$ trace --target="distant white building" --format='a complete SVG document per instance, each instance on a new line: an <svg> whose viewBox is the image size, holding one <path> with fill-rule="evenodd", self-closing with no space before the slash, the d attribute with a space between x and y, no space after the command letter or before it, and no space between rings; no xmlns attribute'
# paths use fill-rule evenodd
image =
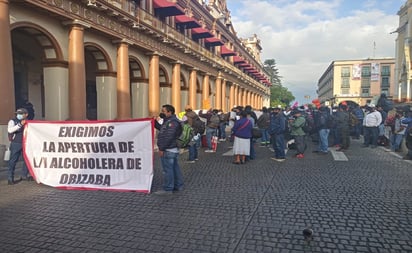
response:
<svg viewBox="0 0 412 253"><path fill-rule="evenodd" d="M337 60L332 62L322 75L318 82L317 94L321 103L332 106L336 106L343 101L360 105L364 105L375 101L380 94L385 93L389 98L393 98L395 91L395 80L394 76L395 68L395 58L377 58L375 59L343 60Z"/></svg>

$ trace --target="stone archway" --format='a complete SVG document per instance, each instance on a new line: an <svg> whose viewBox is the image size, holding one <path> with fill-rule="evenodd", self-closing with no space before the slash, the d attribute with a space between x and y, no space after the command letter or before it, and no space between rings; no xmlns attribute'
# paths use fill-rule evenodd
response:
<svg viewBox="0 0 412 253"><path fill-rule="evenodd" d="M21 107L25 100L30 101L34 108L34 118L51 120L56 119L66 119L68 114L67 103L67 69L67 62L63 60L63 56L62 51L55 38L45 29L35 24L27 22L20 22L11 25L11 36L13 56L14 84L14 99L16 107Z"/></svg>

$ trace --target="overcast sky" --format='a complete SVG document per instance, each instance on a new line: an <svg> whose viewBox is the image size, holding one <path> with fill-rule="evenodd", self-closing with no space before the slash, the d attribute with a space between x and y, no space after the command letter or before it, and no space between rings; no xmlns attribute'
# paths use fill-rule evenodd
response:
<svg viewBox="0 0 412 253"><path fill-rule="evenodd" d="M265 59L275 59L282 79L282 84L289 89L300 103L310 102L303 97L309 95L311 100L317 97L316 93L317 83L320 77L325 71L332 61L358 59L390 57L395 57L395 44L396 34L389 34L398 27L399 19L397 13L406 0L227 0L227 6L231 13L232 23L239 37L247 38L255 34L260 38L263 49L261 59L263 63Z"/></svg>

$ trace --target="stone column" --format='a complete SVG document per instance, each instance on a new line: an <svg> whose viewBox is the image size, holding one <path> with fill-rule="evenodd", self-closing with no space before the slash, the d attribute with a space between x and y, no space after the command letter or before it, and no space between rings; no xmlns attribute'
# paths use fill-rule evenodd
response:
<svg viewBox="0 0 412 253"><path fill-rule="evenodd" d="M243 89L242 100L242 105L244 106L248 105L247 102L247 96L248 92L247 92L246 88Z"/></svg>
<svg viewBox="0 0 412 253"><path fill-rule="evenodd" d="M221 108L223 112L227 112L227 102L228 102L226 98L226 79L222 79L222 104Z"/></svg>
<svg viewBox="0 0 412 253"><path fill-rule="evenodd" d="M239 86L235 84L234 85L234 105L239 105Z"/></svg>
<svg viewBox="0 0 412 253"><path fill-rule="evenodd" d="M202 89L202 107L205 103L205 101L209 101L207 102L210 103L210 80L209 75L210 74L206 73L203 78ZM209 108L201 108L204 109L209 109Z"/></svg>
<svg viewBox="0 0 412 253"><path fill-rule="evenodd" d="M195 108L196 104L196 89L197 73L197 69L193 68L190 72L189 83L189 105L193 108Z"/></svg>
<svg viewBox="0 0 412 253"><path fill-rule="evenodd" d="M86 81L85 64L84 41L84 26L77 23L72 23L70 28L69 35L68 55L69 73L69 120L86 120Z"/></svg>
<svg viewBox="0 0 412 253"><path fill-rule="evenodd" d="M173 64L172 77L172 104L175 108L175 110L177 113L181 111L181 76L180 78L181 70L181 62L174 62Z"/></svg>
<svg viewBox="0 0 412 253"><path fill-rule="evenodd" d="M217 78L216 77L215 88L215 104L213 108L216 109L221 109L222 103L222 84L221 86L222 80L220 72Z"/></svg>
<svg viewBox="0 0 412 253"><path fill-rule="evenodd" d="M131 107L130 86L130 79L129 56L129 44L124 41L120 41L118 45L117 52L117 119L127 119L131 118Z"/></svg>
<svg viewBox="0 0 412 253"><path fill-rule="evenodd" d="M149 116L151 117L156 116L159 114L160 110L160 93L159 72L159 56L156 52L151 55L151 57L149 63L149 91L148 89L149 95Z"/></svg>
<svg viewBox="0 0 412 253"><path fill-rule="evenodd" d="M9 16L9 0L0 0L0 35L1 39L0 48L0 75L1 79L0 86L1 90L0 95L0 125L7 125L10 118L14 115L15 105L14 82L13 58L12 53L11 38Z"/></svg>
<svg viewBox="0 0 412 253"><path fill-rule="evenodd" d="M235 84L232 83L230 86L229 97L229 106L228 110L230 111L234 106L236 102L235 101Z"/></svg>

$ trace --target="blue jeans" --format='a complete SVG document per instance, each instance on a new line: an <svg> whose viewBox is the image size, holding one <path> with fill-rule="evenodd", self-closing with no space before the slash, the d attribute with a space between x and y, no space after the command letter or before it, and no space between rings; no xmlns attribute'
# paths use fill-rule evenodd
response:
<svg viewBox="0 0 412 253"><path fill-rule="evenodd" d="M378 127L364 127L364 145L367 146L371 145L373 146L377 146L377 142L379 131Z"/></svg>
<svg viewBox="0 0 412 253"><path fill-rule="evenodd" d="M362 132L362 125L363 119L358 119L359 122L355 125L354 130L354 134L355 138L359 139Z"/></svg>
<svg viewBox="0 0 412 253"><path fill-rule="evenodd" d="M199 139L189 146L188 150L189 152L189 156L188 160L191 161L193 161L198 158L198 148L200 145L200 139L202 138L199 138Z"/></svg>
<svg viewBox="0 0 412 253"><path fill-rule="evenodd" d="M328 139L330 130L328 129L320 129L319 132L319 142L318 151L324 152L328 152Z"/></svg>
<svg viewBox="0 0 412 253"><path fill-rule="evenodd" d="M226 128L226 124L227 123L223 122L219 124L219 138L222 139L226 139L226 134L225 130Z"/></svg>
<svg viewBox="0 0 412 253"><path fill-rule="evenodd" d="M250 155L248 156L246 156L246 161L254 160L256 157L256 153L254 147L254 142L255 142L254 138L250 138Z"/></svg>
<svg viewBox="0 0 412 253"><path fill-rule="evenodd" d="M261 143L264 144L269 143L270 139L268 130L266 129L260 128L261 133L262 135L261 139Z"/></svg>
<svg viewBox="0 0 412 253"><path fill-rule="evenodd" d="M273 148L275 152L275 158L282 159L286 158L285 157L285 141L284 134L278 134L276 135L272 135L273 140L274 140L273 144Z"/></svg>
<svg viewBox="0 0 412 253"><path fill-rule="evenodd" d="M330 128L330 133L333 137L333 146L340 145L341 143L340 135L339 135L337 130L336 128L332 128L331 130Z"/></svg>
<svg viewBox="0 0 412 253"><path fill-rule="evenodd" d="M167 151L163 151L165 152L161 158L162 168L163 168L164 182L163 189L166 191L172 191L179 188L183 187L183 180L179 164L178 163L178 157L179 153L175 153Z"/></svg>
<svg viewBox="0 0 412 253"><path fill-rule="evenodd" d="M391 150L394 151L399 150L401 144L404 136L403 134L391 134L390 136Z"/></svg>
<svg viewBox="0 0 412 253"><path fill-rule="evenodd" d="M22 143L11 142L10 147L10 159L8 163L8 180L13 182L14 178L15 166L19 159L22 154ZM25 161L23 161L22 173L21 174L22 178L26 178L29 174Z"/></svg>
<svg viewBox="0 0 412 253"><path fill-rule="evenodd" d="M216 136L216 130L218 129L212 128L207 127L206 130L206 138L208 149L212 149L212 147L211 140L212 136Z"/></svg>

